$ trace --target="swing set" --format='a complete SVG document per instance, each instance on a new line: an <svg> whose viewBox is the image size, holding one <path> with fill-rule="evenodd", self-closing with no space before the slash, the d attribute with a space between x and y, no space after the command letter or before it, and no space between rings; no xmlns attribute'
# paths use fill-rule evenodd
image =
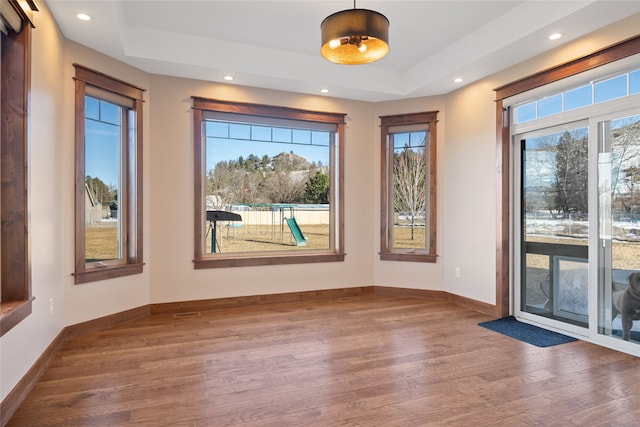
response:
<svg viewBox="0 0 640 427"><path fill-rule="evenodd" d="M239 204L231 206L232 210L244 212L243 231L243 235L249 235L253 233L264 238L270 235L270 240L275 241L279 238L279 242L284 242L285 234L285 223L287 224L292 236L296 242L296 246L306 246L306 240L295 218L295 204L275 204L259 203L257 204Z"/></svg>

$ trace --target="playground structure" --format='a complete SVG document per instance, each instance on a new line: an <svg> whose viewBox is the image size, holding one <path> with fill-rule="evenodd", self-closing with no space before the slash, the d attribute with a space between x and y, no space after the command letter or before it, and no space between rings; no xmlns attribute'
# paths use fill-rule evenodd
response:
<svg viewBox="0 0 640 427"><path fill-rule="evenodd" d="M241 204L231 206L231 211L239 213L243 211L245 219L244 224L254 226L253 231L258 233L263 236L270 236L270 241L285 243L285 236L289 233L285 233L285 223L288 225L291 236L296 242L296 246L305 246L306 242L298 221L296 219L296 215L303 216L307 220L301 223L309 223L310 215L307 214L308 209L305 205L287 204ZM328 222L328 214L325 222ZM305 215L301 215L304 211Z"/></svg>
<svg viewBox="0 0 640 427"><path fill-rule="evenodd" d="M295 240L297 246L306 246L306 239L303 234L294 216L290 218L285 218L293 237Z"/></svg>
<svg viewBox="0 0 640 427"><path fill-rule="evenodd" d="M215 253L215 252L221 248L217 239L217 222L222 221L231 222L235 227L236 221L243 221L240 215L232 212L215 210L211 210L206 212L206 219L209 224L209 227L207 231L207 236L211 235L210 236L211 240L211 252Z"/></svg>
<svg viewBox="0 0 640 427"><path fill-rule="evenodd" d="M304 233L305 227L324 225L328 226L330 217L329 205L281 204L260 204L238 204L226 206L225 212L242 216L242 222L219 222L217 229L219 234L217 241L227 240L227 242L246 241L260 242L266 244L291 246L293 244L298 247L306 247L308 240Z"/></svg>

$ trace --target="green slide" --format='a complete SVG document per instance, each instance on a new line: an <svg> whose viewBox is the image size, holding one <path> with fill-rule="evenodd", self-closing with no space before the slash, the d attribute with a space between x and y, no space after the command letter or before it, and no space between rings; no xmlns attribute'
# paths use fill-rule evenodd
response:
<svg viewBox="0 0 640 427"><path fill-rule="evenodd" d="M285 218L286 221L296 242L297 246L306 246L307 242L295 218L294 217L290 218Z"/></svg>

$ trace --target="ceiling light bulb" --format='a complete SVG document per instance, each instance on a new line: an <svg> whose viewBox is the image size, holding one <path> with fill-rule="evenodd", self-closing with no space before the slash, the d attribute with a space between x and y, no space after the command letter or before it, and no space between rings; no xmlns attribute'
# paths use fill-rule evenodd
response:
<svg viewBox="0 0 640 427"><path fill-rule="evenodd" d="M334 39L329 42L329 46L331 49L335 49L341 45L341 40L339 39Z"/></svg>
<svg viewBox="0 0 640 427"><path fill-rule="evenodd" d="M89 21L91 20L91 16L85 13L84 13L81 12L76 14L77 19L84 21Z"/></svg>
<svg viewBox="0 0 640 427"><path fill-rule="evenodd" d="M324 88L319 91L322 93L328 93L329 91L328 89Z"/></svg>
<svg viewBox="0 0 640 427"><path fill-rule="evenodd" d="M454 80L455 83L459 83L463 82L463 79L460 77L456 78Z"/></svg>
<svg viewBox="0 0 640 427"><path fill-rule="evenodd" d="M232 81L234 79L233 76L229 75L226 75L222 78L227 81Z"/></svg>
<svg viewBox="0 0 640 427"><path fill-rule="evenodd" d="M367 50L367 45L363 43L360 43L362 44L358 47L358 51L362 53L365 53Z"/></svg>
<svg viewBox="0 0 640 427"><path fill-rule="evenodd" d="M556 40L562 37L562 34L560 33L554 33L548 36L549 40Z"/></svg>

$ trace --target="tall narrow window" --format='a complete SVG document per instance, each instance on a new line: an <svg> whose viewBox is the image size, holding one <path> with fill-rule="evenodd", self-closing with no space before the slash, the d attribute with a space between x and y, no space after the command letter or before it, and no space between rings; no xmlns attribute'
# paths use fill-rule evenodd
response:
<svg viewBox="0 0 640 427"><path fill-rule="evenodd" d="M307 111L288 108L227 102L194 97L195 195L195 268L333 261L343 261L342 204L342 162L344 114Z"/></svg>
<svg viewBox="0 0 640 427"><path fill-rule="evenodd" d="M141 205L142 183L142 131L141 127L143 90L131 85L75 64L76 70L76 249L75 283L82 283L133 274L142 272L142 209Z"/></svg>
<svg viewBox="0 0 640 427"><path fill-rule="evenodd" d="M381 195L381 246L380 257L384 260L393 260L435 262L436 256L436 215L435 211L436 193L435 164L437 111L411 114L381 117L382 164Z"/></svg>

